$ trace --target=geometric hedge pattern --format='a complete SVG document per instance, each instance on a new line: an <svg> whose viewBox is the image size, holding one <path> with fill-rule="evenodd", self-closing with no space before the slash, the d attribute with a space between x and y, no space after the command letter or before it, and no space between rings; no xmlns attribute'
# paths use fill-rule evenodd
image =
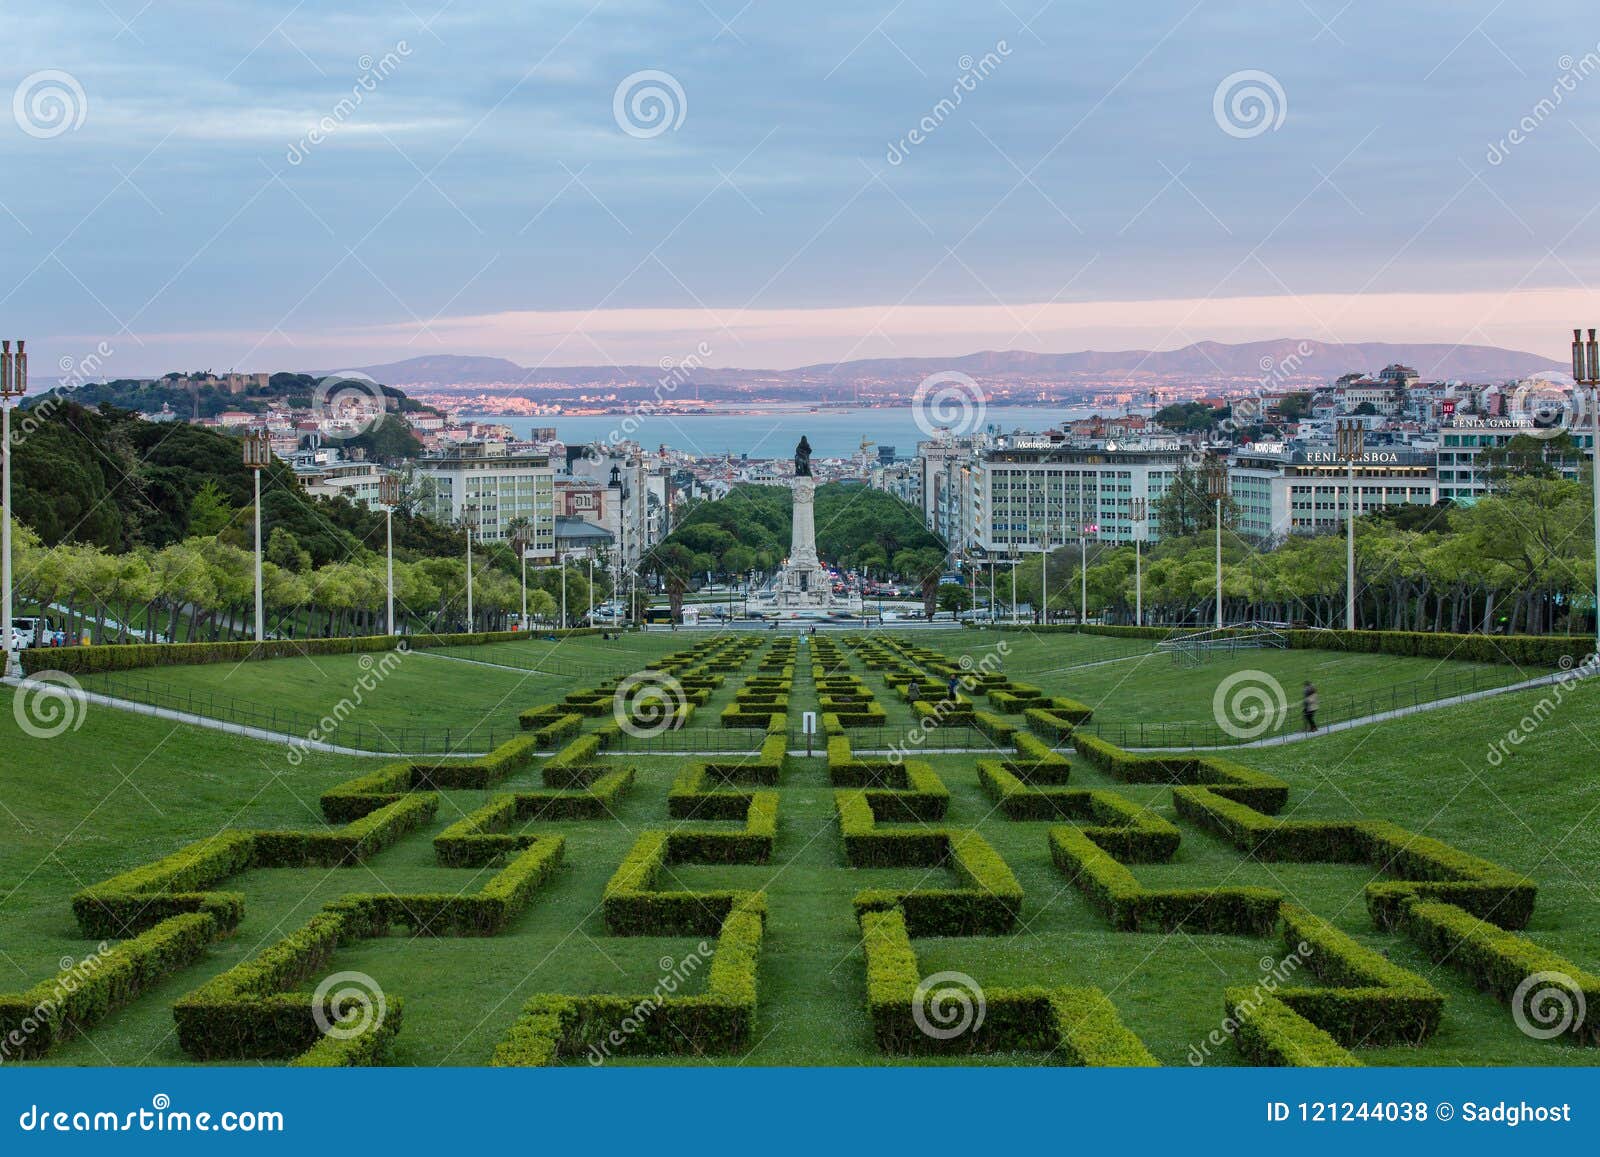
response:
<svg viewBox="0 0 1600 1157"><path fill-rule="evenodd" d="M326 825L306 830L227 830L86 888L71 898L84 937L107 942L90 976L78 969L0 998L0 1032L13 1056L39 1056L206 957L210 945L236 931L246 903L235 881L256 868L349 871L437 821L443 791L478 790L484 798L432 837L433 856L460 886L422 895L352 888L251 957L180 996L171 1006L179 1045L195 1059L274 1058L300 1065L379 1064L404 1024L404 993L386 994L383 1016L364 1020L336 979L340 950L361 939L494 937L528 914L569 854L562 823L614 819L616 804L638 786L623 738L683 726L717 696L716 725L749 736L747 754L683 758L655 825L638 830L596 902L612 937L701 937L708 961L702 977L639 994L533 993L485 1062L541 1066L616 1056L739 1056L758 1040L768 898L763 890L687 888L681 866L781 864L780 815L785 789L825 779L832 796L839 859L860 874L852 905L865 962L861 1008L884 1055L1026 1053L1041 1064L1150 1065L1157 1063L1098 987L1003 986L958 973L960 985L923 974L917 941L938 937L945 946L1014 935L1038 910L1001 854L975 829L951 821L949 787L913 743L882 753L857 753L851 731L884 726L886 700L906 704L922 745L936 747L940 727L975 728L993 745L969 765L995 816L1038 832L1037 851L1110 929L1127 934L1249 935L1304 960L1308 976L1270 990L1230 987L1215 993L1219 1015L1243 1060L1266 1065L1357 1065L1362 1047L1425 1043L1451 1015L1448 1001L1421 976L1394 963L1271 887L1156 887L1141 881L1141 866L1171 862L1189 827L1223 840L1248 861L1364 865L1372 874L1363 897L1375 930L1411 938L1435 962L1462 971L1481 991L1508 1003L1537 975L1560 972L1600 1009L1600 979L1522 935L1536 906L1535 881L1387 821L1297 819L1286 783L1219 756L1126 752L1082 730L1089 709L1037 687L889 636L772 640L736 634L702 641L621 680L610 680L522 712L523 734L480 759L390 763L333 787L319 800ZM824 757L808 761L786 751L790 701L798 685L819 703ZM1074 764L1088 764L1114 781L1169 786L1177 825L1114 789L1073 786ZM1594 1016L1573 1023L1577 1043L1600 1044ZM537 767L537 789L508 791L498 785ZM671 694L634 697L641 682Z"/></svg>

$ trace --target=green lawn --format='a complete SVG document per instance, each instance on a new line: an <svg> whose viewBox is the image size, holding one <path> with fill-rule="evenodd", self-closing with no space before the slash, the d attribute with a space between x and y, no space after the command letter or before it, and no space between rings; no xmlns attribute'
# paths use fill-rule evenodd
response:
<svg viewBox="0 0 1600 1157"><path fill-rule="evenodd" d="M1286 709L1274 731L1299 731L1302 688L1308 680L1319 690L1319 723L1336 722L1471 690L1515 683L1550 671L1496 664L1317 650L1260 649L1216 654L1197 666L1179 666L1169 654L1155 652L1153 642L1068 633L1034 635L1027 632L971 631L900 636L914 643L980 663L987 657L1008 675L1086 704L1109 739L1132 746L1142 746L1136 725L1197 725L1196 734L1216 728L1215 702L1219 686L1238 674L1230 688L1272 684L1241 672L1255 672L1275 680ZM1153 727L1145 740L1150 745L1184 742L1224 742L1226 738L1165 738ZM1176 726L1164 728L1170 737L1182 734ZM1009 651L1001 657L995 649L1003 642Z"/></svg>
<svg viewBox="0 0 1600 1157"><path fill-rule="evenodd" d="M587 635L550 642L538 639L465 647L417 649L402 656L335 655L225 664L162 667L82 676L79 681L87 689L287 733L304 734L344 704L337 729L322 729L328 741L363 749L406 752L481 751L507 740L516 730L518 712L605 678L636 669L653 658L685 646L689 635L650 634L609 641Z"/></svg>
<svg viewBox="0 0 1600 1157"><path fill-rule="evenodd" d="M89 951L66 902L72 891L226 827L317 827L317 794L378 762L313 756L292 767L279 748L91 707L81 728L49 741L24 737L10 720L0 759L0 989L20 989ZM1580 687L1498 768L1486 759L1489 743L1532 709L1542 693L1527 692L1287 746L1237 752L1237 759L1281 775L1294 786L1287 812L1298 818L1359 816L1390 819L1535 877L1542 887L1530 934L1592 971L1600 961L1600 792L1595 775L1600 687ZM407 1002L396 1064L482 1064L532 992L645 994L698 940L610 935L598 911L601 889L641 830L667 826L665 795L682 759L630 755L640 778L612 820L543 825L569 838L566 865L503 936L483 940L384 938L341 949L332 967L365 971ZM1223 987L1259 980L1262 958L1282 956L1280 943L1251 937L1113 933L1049 862L1044 823L1012 823L996 813L978 785L971 755L931 757L952 794L948 826L977 828L999 851L1025 888L1024 927L1011 937L916 940L922 974L959 969L984 984L1098 985L1162 1063L1183 1065L1192 1047L1220 1025ZM943 870L862 870L845 867L825 762L794 760L782 783L776 861L764 867L675 866L675 883L688 888L765 887L770 897L755 1046L716 1064L884 1064L867 1028L862 957L850 899L862 887L940 883ZM325 870L254 870L237 879L247 910L238 935L47 1060L63 1064L189 1064L172 1035L172 1001L301 924L319 905L348 891L475 889L486 872L436 867L430 837L486 798L485 792L448 792L435 823L360 867ZM1361 898L1371 871L1349 865L1257 864L1187 823L1174 862L1133 868L1140 880L1154 885L1257 884L1276 888L1428 978L1449 998L1442 1031L1424 1047L1361 1050L1369 1064L1596 1064L1600 1053L1532 1040L1517 1032L1505 1007L1471 990L1457 971L1432 967L1404 938L1375 932ZM457 662L411 659L430 683L427 707L479 701L497 678L515 685L524 676ZM1167 788L1116 784L1075 760L1074 785L1111 787L1174 818ZM268 662L247 671L266 694L290 694ZM733 675L694 722L711 724L741 679ZM1113 679L1114 667L1084 671L1085 698ZM802 672L790 713L794 721L813 690ZM881 679L856 667L872 691L894 711ZM1036 1063L1037 1055L978 1057L979 1063ZM496 790L534 786L537 765ZM221 680L227 668L190 668L184 673ZM1237 1063L1225 1045L1207 1063Z"/></svg>

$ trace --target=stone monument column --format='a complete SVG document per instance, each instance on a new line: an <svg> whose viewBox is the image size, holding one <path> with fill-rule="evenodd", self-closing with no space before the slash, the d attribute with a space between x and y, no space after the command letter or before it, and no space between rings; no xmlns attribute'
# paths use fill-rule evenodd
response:
<svg viewBox="0 0 1600 1157"><path fill-rule="evenodd" d="M814 571L819 565L815 542L814 511L814 480L809 476L797 476L793 482L792 532L789 567L797 571Z"/></svg>

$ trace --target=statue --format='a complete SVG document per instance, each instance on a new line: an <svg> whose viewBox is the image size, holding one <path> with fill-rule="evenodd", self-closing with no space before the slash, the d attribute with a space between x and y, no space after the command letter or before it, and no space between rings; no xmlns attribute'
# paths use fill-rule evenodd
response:
<svg viewBox="0 0 1600 1157"><path fill-rule="evenodd" d="M796 449L794 464L796 477L811 477L810 463L811 448L806 437L803 435Z"/></svg>

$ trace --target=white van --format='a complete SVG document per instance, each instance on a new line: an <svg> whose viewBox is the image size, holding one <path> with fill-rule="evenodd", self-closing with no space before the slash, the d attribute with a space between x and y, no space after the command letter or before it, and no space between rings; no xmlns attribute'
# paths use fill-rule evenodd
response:
<svg viewBox="0 0 1600 1157"><path fill-rule="evenodd" d="M22 649L47 644L54 628L49 618L13 617L13 639L15 648Z"/></svg>

